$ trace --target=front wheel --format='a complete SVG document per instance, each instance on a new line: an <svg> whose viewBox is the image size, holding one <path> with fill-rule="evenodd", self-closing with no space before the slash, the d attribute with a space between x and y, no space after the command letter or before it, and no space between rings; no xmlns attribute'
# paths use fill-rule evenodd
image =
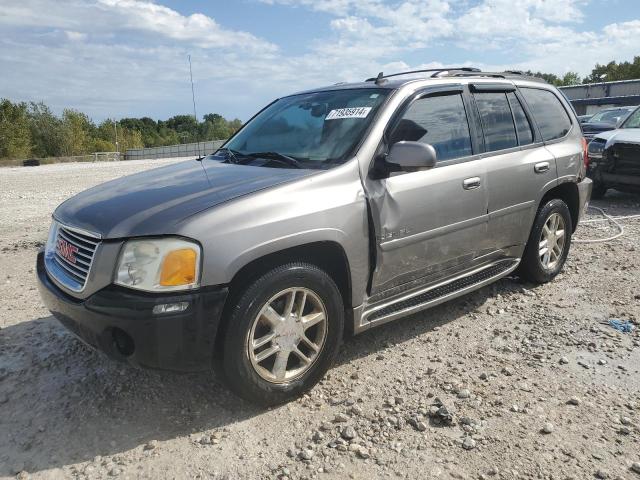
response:
<svg viewBox="0 0 640 480"><path fill-rule="evenodd" d="M236 394L254 403L269 405L282 403L300 395L314 386L322 377L331 365L337 353L344 328L344 309L341 295L335 283L327 273L313 265L302 263L293 263L273 269L252 283L240 297L229 318L223 345L222 370L227 383Z"/></svg>
<svg viewBox="0 0 640 480"><path fill-rule="evenodd" d="M534 223L519 269L520 276L526 280L538 283L546 283L552 280L561 270L567 258L571 242L572 226L571 214L565 202L559 199L552 199L538 210Z"/></svg>

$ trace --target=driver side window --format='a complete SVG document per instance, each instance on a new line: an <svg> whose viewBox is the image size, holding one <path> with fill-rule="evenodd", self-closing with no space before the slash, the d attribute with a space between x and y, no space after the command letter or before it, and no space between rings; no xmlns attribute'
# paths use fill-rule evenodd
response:
<svg viewBox="0 0 640 480"><path fill-rule="evenodd" d="M464 157L472 155L472 150L470 132L466 112L461 94L453 94L421 98L411 104L394 129L390 136L390 145L402 141L416 141L432 145L436 150L438 162Z"/></svg>

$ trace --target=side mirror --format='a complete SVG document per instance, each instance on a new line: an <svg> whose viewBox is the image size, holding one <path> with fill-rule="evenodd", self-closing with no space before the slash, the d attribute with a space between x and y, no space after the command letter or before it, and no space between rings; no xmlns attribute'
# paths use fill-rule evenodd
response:
<svg viewBox="0 0 640 480"><path fill-rule="evenodd" d="M402 170L406 169L409 170L433 168L436 164L437 153L435 149L432 145L419 142L409 141L401 141L392 145L386 160L386 162L396 166Z"/></svg>

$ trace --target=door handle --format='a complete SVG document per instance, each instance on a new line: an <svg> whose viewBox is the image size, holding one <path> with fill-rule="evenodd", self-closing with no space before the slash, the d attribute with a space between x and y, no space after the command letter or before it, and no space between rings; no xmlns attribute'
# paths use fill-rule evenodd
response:
<svg viewBox="0 0 640 480"><path fill-rule="evenodd" d="M544 173L550 170L550 166L549 162L541 162L534 165L534 169L535 173Z"/></svg>
<svg viewBox="0 0 640 480"><path fill-rule="evenodd" d="M481 181L480 177L472 177L464 180L463 181L463 188L466 190L471 190L479 188L481 185Z"/></svg>

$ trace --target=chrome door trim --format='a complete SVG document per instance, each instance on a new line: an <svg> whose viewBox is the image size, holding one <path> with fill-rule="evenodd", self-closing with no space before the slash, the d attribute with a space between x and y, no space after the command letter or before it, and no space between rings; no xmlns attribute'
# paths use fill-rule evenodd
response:
<svg viewBox="0 0 640 480"><path fill-rule="evenodd" d="M522 210L530 209L536 206L536 202L537 201L533 200L528 201L506 207L489 213L489 220L490 220Z"/></svg>

